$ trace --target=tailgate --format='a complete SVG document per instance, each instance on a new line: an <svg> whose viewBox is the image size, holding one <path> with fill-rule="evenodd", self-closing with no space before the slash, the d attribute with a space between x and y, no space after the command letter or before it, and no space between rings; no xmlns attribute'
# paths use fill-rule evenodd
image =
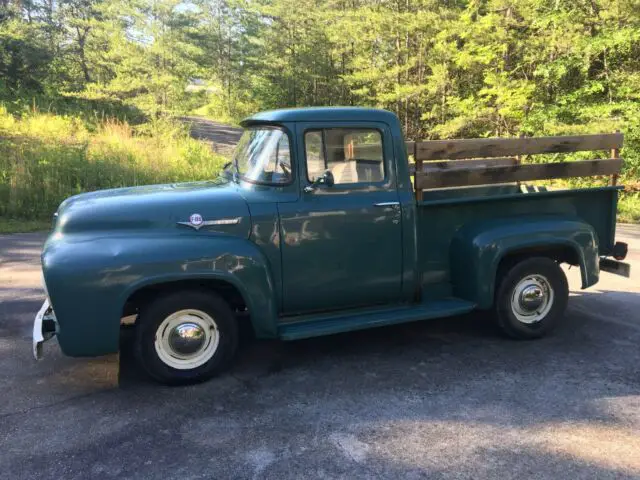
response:
<svg viewBox="0 0 640 480"><path fill-rule="evenodd" d="M566 191L566 195L572 197L576 213L579 217L591 225L597 234L599 243L599 256L608 256L612 255L615 242L616 216L618 196L619 191L622 187L611 187L606 187L581 190Z"/></svg>

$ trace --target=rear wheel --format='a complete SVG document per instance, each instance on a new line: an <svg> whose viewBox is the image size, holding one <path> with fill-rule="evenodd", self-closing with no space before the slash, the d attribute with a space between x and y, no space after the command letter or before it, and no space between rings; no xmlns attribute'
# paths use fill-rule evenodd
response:
<svg viewBox="0 0 640 480"><path fill-rule="evenodd" d="M215 293L200 291L182 291L155 300L142 309L136 331L136 356L143 369L152 377L161 383L177 385L201 382L219 373L226 367L236 351L238 338L237 326L233 313L225 301Z"/></svg>
<svg viewBox="0 0 640 480"><path fill-rule="evenodd" d="M499 282L495 302L495 317L498 325L505 334L513 338L522 339L529 339L542 337L556 327L563 318L568 299L568 284L564 273L557 262L545 257L532 257L524 260L514 265L504 273Z"/></svg>

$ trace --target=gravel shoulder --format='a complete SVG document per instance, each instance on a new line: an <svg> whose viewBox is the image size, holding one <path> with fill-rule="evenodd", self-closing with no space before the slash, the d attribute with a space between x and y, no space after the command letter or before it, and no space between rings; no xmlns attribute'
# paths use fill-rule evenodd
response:
<svg viewBox="0 0 640 480"><path fill-rule="evenodd" d="M214 151L222 155L230 157L242 133L241 128L228 125L213 121L202 117L192 116L184 116L179 119L188 125L192 137L207 142L211 144Z"/></svg>

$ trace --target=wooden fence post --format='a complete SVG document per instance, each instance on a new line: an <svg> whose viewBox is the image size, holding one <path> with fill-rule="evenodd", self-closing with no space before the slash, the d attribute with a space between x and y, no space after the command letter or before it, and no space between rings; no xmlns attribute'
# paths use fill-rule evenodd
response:
<svg viewBox="0 0 640 480"><path fill-rule="evenodd" d="M516 154L516 165L520 165L522 162L522 155L518 154L517 156ZM521 188L521 182L519 181L518 180L517 185L518 190L522 189ZM521 139L525 137L525 134L521 132L519 135L519 139L520 137Z"/></svg>
<svg viewBox="0 0 640 480"><path fill-rule="evenodd" d="M611 150L611 159L615 159L619 158L619 150L618 148L614 148L612 149ZM613 186L617 185L619 175L618 173L611 175L611 185ZM620 130L616 130L616 133L620 133Z"/></svg>
<svg viewBox="0 0 640 480"><path fill-rule="evenodd" d="M422 159L418 159L417 150L417 142L413 142L413 153L415 165L414 183L414 187L415 191L416 201L423 201L423 191L418 185L418 178L422 173L423 163Z"/></svg>

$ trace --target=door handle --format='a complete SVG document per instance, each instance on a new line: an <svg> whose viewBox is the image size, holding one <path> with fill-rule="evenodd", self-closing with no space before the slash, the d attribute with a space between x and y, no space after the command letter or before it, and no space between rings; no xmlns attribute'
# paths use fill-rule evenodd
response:
<svg viewBox="0 0 640 480"><path fill-rule="evenodd" d="M400 202L396 201L394 202L386 202L374 203L373 205L376 207L392 207L399 206L400 204Z"/></svg>

